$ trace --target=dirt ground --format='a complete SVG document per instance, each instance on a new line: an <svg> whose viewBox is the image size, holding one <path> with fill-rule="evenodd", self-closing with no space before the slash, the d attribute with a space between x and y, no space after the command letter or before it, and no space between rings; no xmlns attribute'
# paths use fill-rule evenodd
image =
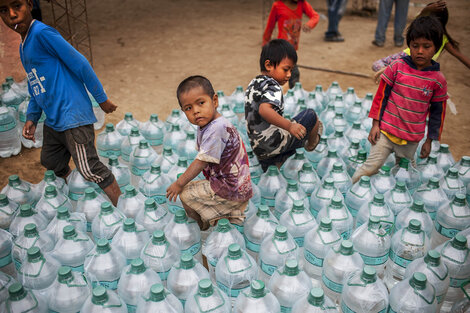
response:
<svg viewBox="0 0 470 313"><path fill-rule="evenodd" d="M107 122L116 123L123 118L124 112L132 112L137 119L146 121L151 113L156 113L164 120L173 108L179 108L175 95L177 84L188 75L201 74L209 78L216 89L231 94L238 84L245 87L259 71L258 63L263 25L263 8L261 0L180 0L167 1L154 0L87 0L88 18L93 49L94 67L109 96L119 107L116 113L107 116ZM340 30L347 41L343 43L327 43L322 40L327 26L326 13L326 0L308 0L322 16L318 25L312 32L301 34L298 64L367 74L372 75L371 62L400 50L393 46L393 20L389 24L385 48L374 47L371 43L375 31L376 17L362 17L348 13L340 23ZM453 116L448 109L441 143L448 143L456 161L464 155L470 155L470 113L467 109L470 92L470 71L449 54L445 53L440 57L441 68L447 79L449 92L459 114ZM39 162L40 149L23 149L19 155L8 159L0 159L0 187L7 183L8 175L19 174L21 178L36 183L42 179L44 171ZM377 87L372 79L301 69L301 81L305 89L311 91L318 83L326 90L332 81L338 81L343 90L351 85L361 98L368 92L375 93ZM467 1L457 0L447 0L451 18L448 27L449 33L461 43L461 50L470 57L470 8ZM411 0L408 17L412 19L428 1L424 0ZM43 10L47 24L49 4L43 1ZM9 73L0 73L1 81Z"/></svg>

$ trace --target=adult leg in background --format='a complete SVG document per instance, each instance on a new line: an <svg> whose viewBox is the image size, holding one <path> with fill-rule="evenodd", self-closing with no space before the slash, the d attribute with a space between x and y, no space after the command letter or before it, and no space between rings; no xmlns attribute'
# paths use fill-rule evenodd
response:
<svg viewBox="0 0 470 313"><path fill-rule="evenodd" d="M407 22L407 18L409 5L409 0L396 0L395 4L395 8L394 31L394 38L395 46L401 47L403 45L404 41L403 33Z"/></svg>
<svg viewBox="0 0 470 313"><path fill-rule="evenodd" d="M386 37L386 31L389 19L390 19L391 11L393 6L394 0L380 0L378 14L378 18L375 35L375 42L379 45L383 45L385 41Z"/></svg>

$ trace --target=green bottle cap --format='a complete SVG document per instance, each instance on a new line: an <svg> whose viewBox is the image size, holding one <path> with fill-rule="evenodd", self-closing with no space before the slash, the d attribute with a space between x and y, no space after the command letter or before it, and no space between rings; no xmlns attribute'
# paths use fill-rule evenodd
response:
<svg viewBox="0 0 470 313"><path fill-rule="evenodd" d="M185 157L180 157L179 156L177 165L180 167L185 167L185 169L188 165L187 162L187 158Z"/></svg>
<svg viewBox="0 0 470 313"><path fill-rule="evenodd" d="M369 217L368 226L374 228L375 228L379 226L380 225L380 221L378 217L370 215L372 216Z"/></svg>
<svg viewBox="0 0 470 313"><path fill-rule="evenodd" d="M302 167L302 170L300 171L305 172L313 172L313 167L311 163L304 163Z"/></svg>
<svg viewBox="0 0 470 313"><path fill-rule="evenodd" d="M457 169L453 167L449 168L446 174L446 177L453 178L457 178L459 177L459 173Z"/></svg>
<svg viewBox="0 0 470 313"><path fill-rule="evenodd" d="M415 219L411 219L409 222L408 229L410 232L415 233L419 233L421 230L421 223L420 221Z"/></svg>
<svg viewBox="0 0 470 313"><path fill-rule="evenodd" d="M198 294L203 297L208 297L212 295L213 293L213 287L212 282L208 279L202 279L198 284Z"/></svg>
<svg viewBox="0 0 470 313"><path fill-rule="evenodd" d="M322 217L320 223L320 227L319 225L320 230L325 231L323 232L328 232L332 230L332 222L330 218L326 217Z"/></svg>
<svg viewBox="0 0 470 313"><path fill-rule="evenodd" d="M428 156L428 158L426 162L428 164L437 164L437 155L432 153Z"/></svg>
<svg viewBox="0 0 470 313"><path fill-rule="evenodd" d="M77 235L75 229L75 227L71 225L68 225L63 228L63 238L67 240L69 240L75 238Z"/></svg>
<svg viewBox="0 0 470 313"><path fill-rule="evenodd" d="M130 185L126 185L124 189L125 193L125 197L127 198L131 198L136 196L137 195L137 191L134 186Z"/></svg>
<svg viewBox="0 0 470 313"><path fill-rule="evenodd" d="M184 269L190 269L194 267L195 266L195 262L192 254L188 252L185 252L181 254L180 263L180 267Z"/></svg>
<svg viewBox="0 0 470 313"><path fill-rule="evenodd" d="M73 280L73 277L71 268L67 266L62 266L59 268L58 275L58 279L59 283L66 284L72 280Z"/></svg>
<svg viewBox="0 0 470 313"><path fill-rule="evenodd" d="M365 265L363 271L361 274L361 280L362 280L367 283L372 283L376 281L377 279L376 273L376 269L374 267L366 265L366 267Z"/></svg>
<svg viewBox="0 0 470 313"><path fill-rule="evenodd" d="M460 165L465 167L469 167L470 165L470 156L463 156L460 162Z"/></svg>
<svg viewBox="0 0 470 313"><path fill-rule="evenodd" d="M228 248L228 256L229 258L234 260L239 259L242 257L242 253L240 245L236 243L232 244L230 244Z"/></svg>
<svg viewBox="0 0 470 313"><path fill-rule="evenodd" d="M45 188L45 192L44 194L45 198L55 198L57 195L57 191L55 187L55 186L50 185Z"/></svg>
<svg viewBox="0 0 470 313"><path fill-rule="evenodd" d="M265 290L265 285L263 281L259 280L253 280L251 284L251 293L253 298L260 298L264 297L266 293Z"/></svg>
<svg viewBox="0 0 470 313"><path fill-rule="evenodd" d="M110 157L109 155L108 162L109 166L118 166L119 164L119 162L117 156L113 155L111 155Z"/></svg>
<svg viewBox="0 0 470 313"><path fill-rule="evenodd" d="M425 289L427 280L426 275L420 272L415 272L409 282L410 284L414 289L421 290Z"/></svg>
<svg viewBox="0 0 470 313"><path fill-rule="evenodd" d="M220 219L217 223L217 225L215 229L215 231L222 233L230 232L231 228L229 220L224 218L225 219Z"/></svg>
<svg viewBox="0 0 470 313"><path fill-rule="evenodd" d="M339 252L344 255L352 255L354 252L353 245L352 241L348 240L343 240L341 243Z"/></svg>
<svg viewBox="0 0 470 313"><path fill-rule="evenodd" d="M320 288L312 288L309 294L307 299L310 305L317 307L321 307L324 303L324 291Z"/></svg>
<svg viewBox="0 0 470 313"><path fill-rule="evenodd" d="M101 214L107 215L111 214L114 210L112 204L110 202L106 201L102 203L101 204Z"/></svg>
<svg viewBox="0 0 470 313"><path fill-rule="evenodd" d="M334 209L341 209L343 205L342 200L340 197L335 195L331 200L330 207L332 207Z"/></svg>
<svg viewBox="0 0 470 313"><path fill-rule="evenodd" d="M330 148L327 153L327 157L333 158L334 157L338 157L337 154L337 150L334 148Z"/></svg>
<svg viewBox="0 0 470 313"><path fill-rule="evenodd" d="M169 156L173 155L173 151L171 147L167 146L164 146L163 149L163 155L165 156Z"/></svg>
<svg viewBox="0 0 470 313"><path fill-rule="evenodd" d="M174 222L178 224L182 224L186 223L188 219L186 214L185 210L179 210L175 212Z"/></svg>
<svg viewBox="0 0 470 313"><path fill-rule="evenodd" d="M451 246L459 250L463 250L467 249L467 238L464 236L460 234L458 234L452 239L451 244Z"/></svg>
<svg viewBox="0 0 470 313"><path fill-rule="evenodd" d="M288 236L287 228L285 226L279 225L275 228L274 238L279 241L283 241L287 240Z"/></svg>
<svg viewBox="0 0 470 313"><path fill-rule="evenodd" d="M21 283L15 282L8 288L9 297L10 301L19 301L25 298L27 294L27 292L23 287Z"/></svg>
<svg viewBox="0 0 470 313"><path fill-rule="evenodd" d="M135 222L133 218L126 218L123 223L123 231L126 232L135 232L136 230L136 226Z"/></svg>
<svg viewBox="0 0 470 313"><path fill-rule="evenodd" d="M108 253L111 249L111 248L107 239L102 238L98 240L96 244L97 245L96 252L100 254L104 254Z"/></svg>
<svg viewBox="0 0 470 313"><path fill-rule="evenodd" d="M393 189L404 192L405 190L406 192L406 187L405 183L401 181L397 181L395 185L395 188Z"/></svg>
<svg viewBox="0 0 470 313"><path fill-rule="evenodd" d="M95 190L94 188L88 187L87 187L84 192L84 199L87 200L91 200L95 199L98 195Z"/></svg>
<svg viewBox="0 0 470 313"><path fill-rule="evenodd" d="M442 143L441 145L440 143L440 147L438 151L440 153L449 153L449 146L446 144Z"/></svg>
<svg viewBox="0 0 470 313"><path fill-rule="evenodd" d="M130 273L133 274L140 274L145 272L146 271L146 267L142 259L140 258L136 258L131 261L130 268Z"/></svg>
<svg viewBox="0 0 470 313"><path fill-rule="evenodd" d="M0 194L0 206L3 207L8 205L9 203L9 201L6 195L4 194Z"/></svg>
<svg viewBox="0 0 470 313"><path fill-rule="evenodd" d="M437 177L431 177L428 181L427 186L433 189L439 188L440 185L439 180Z"/></svg>
<svg viewBox="0 0 470 313"><path fill-rule="evenodd" d="M298 275L300 271L298 266L298 262L294 259L288 259L285 264L284 270L284 274L288 276L294 276Z"/></svg>
<svg viewBox="0 0 470 313"><path fill-rule="evenodd" d="M144 207L145 211L149 212L150 211L155 211L157 208L157 204L153 198L147 198L144 203Z"/></svg>
<svg viewBox="0 0 470 313"><path fill-rule="evenodd" d="M293 180L288 180L287 183L287 192L294 192L298 191L298 185L297 181Z"/></svg>
<svg viewBox="0 0 470 313"><path fill-rule="evenodd" d="M158 122L158 115L156 114L151 114L150 117L150 121L153 122Z"/></svg>
<svg viewBox="0 0 470 313"><path fill-rule="evenodd" d="M358 139L354 138L351 141L350 147L353 149L359 149L360 141ZM366 175L365 177L367 177ZM359 125L360 127L360 124Z"/></svg>
<svg viewBox="0 0 470 313"><path fill-rule="evenodd" d="M320 85L316 85L315 90L315 91L320 92L324 91L323 90L322 86Z"/></svg>
<svg viewBox="0 0 470 313"><path fill-rule="evenodd" d="M152 164L150 170L151 173L153 174L157 174L157 175L161 174L161 166L156 164Z"/></svg>
<svg viewBox="0 0 470 313"><path fill-rule="evenodd" d="M339 162L335 162L333 165L332 172L339 173L337 172L342 172L343 170L343 165Z"/></svg>
<svg viewBox="0 0 470 313"><path fill-rule="evenodd" d="M269 207L265 205L259 205L257 213L257 216L261 218L268 218L269 216Z"/></svg>
<svg viewBox="0 0 470 313"><path fill-rule="evenodd" d="M180 115L180 111L177 109L173 109L171 115L175 117L179 117Z"/></svg>
<svg viewBox="0 0 470 313"><path fill-rule="evenodd" d="M70 213L68 208L63 206L59 206L61 207L57 208L57 215L56 213L57 219L62 220L68 220L66 219L70 218Z"/></svg>
<svg viewBox="0 0 470 313"><path fill-rule="evenodd" d="M55 172L51 170L47 170L44 175L44 181L48 182L55 181L56 177Z"/></svg>
<svg viewBox="0 0 470 313"><path fill-rule="evenodd" d="M362 176L360 179L359 184L361 186L366 187L370 187L370 177L366 176Z"/></svg>
<svg viewBox="0 0 470 313"><path fill-rule="evenodd" d="M126 112L124 118L126 121L131 121L133 120L133 116L132 113L128 112Z"/></svg>
<svg viewBox="0 0 470 313"><path fill-rule="evenodd" d="M106 124L105 128L105 132L108 133L115 131L113 130L115 129L113 124L109 123L107 124Z"/></svg>
<svg viewBox="0 0 470 313"><path fill-rule="evenodd" d="M302 200L294 200L293 202L293 206L291 211L294 213L301 213L305 211L304 204Z"/></svg>
<svg viewBox="0 0 470 313"><path fill-rule="evenodd" d="M440 265L440 253L435 250L430 250L426 255L424 258L424 262L429 265L433 267L436 267Z"/></svg>
<svg viewBox="0 0 470 313"><path fill-rule="evenodd" d="M33 223L29 223L24 226L24 236L28 238L33 238L38 236L38 233L36 225Z"/></svg>
<svg viewBox="0 0 470 313"><path fill-rule="evenodd" d="M42 254L40 250L37 246L33 246L27 250L27 257L28 261L34 263L42 259Z"/></svg>
<svg viewBox="0 0 470 313"><path fill-rule="evenodd" d="M158 302L163 301L166 297L164 287L161 283L157 283L157 284L152 285L150 291L150 295L149 300L153 302Z"/></svg>
<svg viewBox="0 0 470 313"><path fill-rule="evenodd" d="M131 128L130 136L135 137L139 137L140 135L140 133L138 128L134 126L134 127Z"/></svg>
<svg viewBox="0 0 470 313"><path fill-rule="evenodd" d="M364 161L367 159L367 153L366 151L361 149L360 151L359 149L357 156L357 160ZM362 176L365 177L369 177L367 176Z"/></svg>
<svg viewBox="0 0 470 313"><path fill-rule="evenodd" d="M390 174L391 168L389 166L385 165L384 164L381 168L381 171L384 176L390 176Z"/></svg>
<svg viewBox="0 0 470 313"><path fill-rule="evenodd" d="M92 292L92 303L96 304L97 305L101 305L105 304L108 300L107 289L102 286L98 286L94 288Z"/></svg>
<svg viewBox="0 0 470 313"><path fill-rule="evenodd" d="M323 187L327 189L332 188L330 187L334 187L334 180L330 177L326 177L324 180Z"/></svg>
<svg viewBox="0 0 470 313"><path fill-rule="evenodd" d="M271 164L268 168L268 176L277 176L279 174L278 169L276 166L272 165Z"/></svg>
<svg viewBox="0 0 470 313"><path fill-rule="evenodd" d="M420 200L414 200L410 208L410 210L417 212L425 212L424 207L424 203Z"/></svg>
<svg viewBox="0 0 470 313"><path fill-rule="evenodd" d="M459 206L465 206L466 202L466 196L464 194L458 193L454 196L452 203L453 204Z"/></svg>
<svg viewBox="0 0 470 313"><path fill-rule="evenodd" d="M30 204L22 204L20 207L20 216L23 217L29 217L33 215L34 215L34 210L33 212L32 208Z"/></svg>
<svg viewBox="0 0 470 313"><path fill-rule="evenodd" d="M147 140L143 139L139 141L139 149L148 149L149 147Z"/></svg>
<svg viewBox="0 0 470 313"><path fill-rule="evenodd" d="M152 243L156 245L161 245L166 244L166 238L164 232L161 230L155 230L152 235Z"/></svg>
<svg viewBox="0 0 470 313"><path fill-rule="evenodd" d="M408 169L410 161L409 160L405 158L401 158L399 164L400 167L403 168Z"/></svg>

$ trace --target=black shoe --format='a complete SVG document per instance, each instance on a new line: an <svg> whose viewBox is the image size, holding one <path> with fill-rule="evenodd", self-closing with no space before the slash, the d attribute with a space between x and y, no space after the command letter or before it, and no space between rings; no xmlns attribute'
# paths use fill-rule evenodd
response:
<svg viewBox="0 0 470 313"><path fill-rule="evenodd" d="M372 43L374 45L378 47L384 47L384 42L378 42L377 40L373 40Z"/></svg>
<svg viewBox="0 0 470 313"><path fill-rule="evenodd" d="M331 42L344 42L344 38L341 36L335 35L337 36L326 36L324 37L324 41Z"/></svg>

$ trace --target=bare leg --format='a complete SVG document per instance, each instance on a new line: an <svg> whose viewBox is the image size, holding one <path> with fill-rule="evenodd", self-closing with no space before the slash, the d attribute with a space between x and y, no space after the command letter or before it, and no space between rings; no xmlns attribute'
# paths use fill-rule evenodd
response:
<svg viewBox="0 0 470 313"><path fill-rule="evenodd" d="M209 229L210 224L207 222L203 222L199 214L194 210L187 205L182 201L183 206L188 216L194 219L198 224L201 230L204 230L202 231Z"/></svg>
<svg viewBox="0 0 470 313"><path fill-rule="evenodd" d="M110 185L103 189L103 190L111 201L114 206L117 206L118 199L121 194L121 191L117 182L115 178L112 183Z"/></svg>
<svg viewBox="0 0 470 313"><path fill-rule="evenodd" d="M316 147L320 139L321 133L319 130L321 122L320 122L318 118L312 130L308 135L309 136L307 142L305 146L305 149L308 151L313 151Z"/></svg>

